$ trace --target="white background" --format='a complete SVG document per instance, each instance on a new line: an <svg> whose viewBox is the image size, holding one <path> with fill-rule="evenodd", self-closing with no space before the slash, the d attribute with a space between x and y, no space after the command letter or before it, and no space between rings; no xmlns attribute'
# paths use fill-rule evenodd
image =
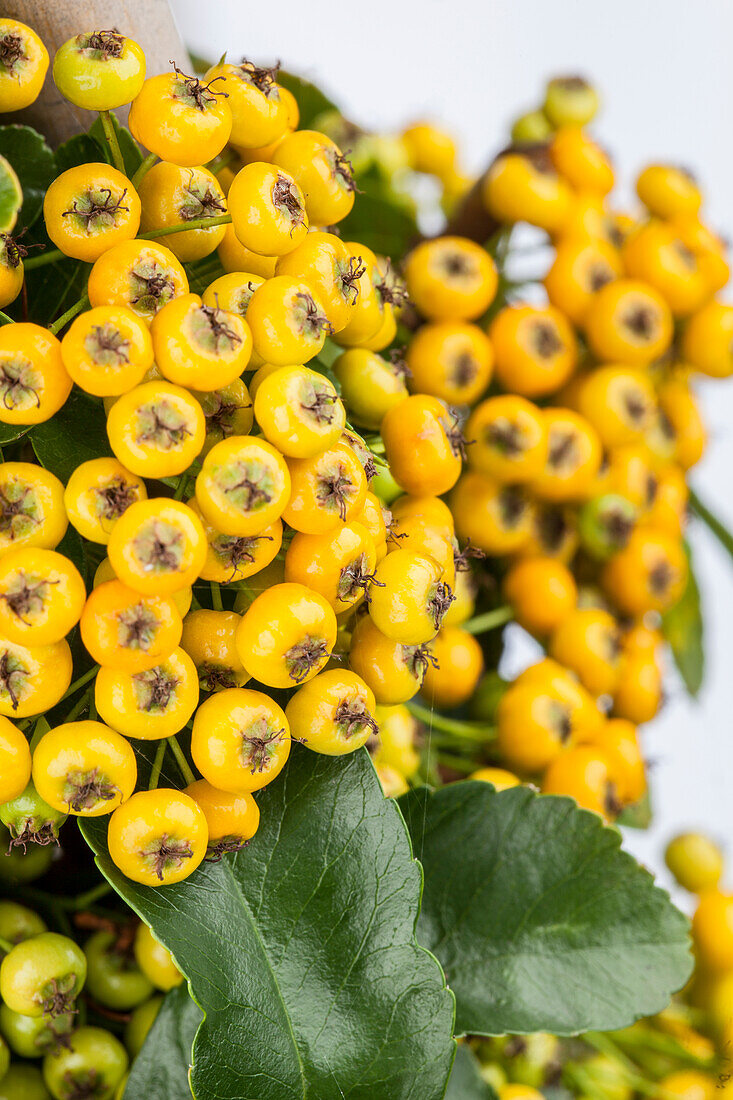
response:
<svg viewBox="0 0 733 1100"><path fill-rule="evenodd" d="M392 130L423 116L446 123L459 139L467 167L476 173L504 142L510 118L535 104L548 74L581 72L593 80L604 94L604 107L594 131L615 157L621 202L628 202L635 173L648 159L666 159L693 168L705 184L707 218L725 235L733 239L733 64L733 5L726 0L612 0L456 0L395 0L391 3L350 0L279 0L275 4L252 0L172 0L185 43L197 54L216 59L226 50L234 61L244 55L265 64L281 58L285 67L318 82L353 120L372 129ZM682 827L703 829L726 843L733 864L733 803L730 792L733 763L733 563L697 523L691 533L703 594L706 624L707 676L699 702L690 702L674 677L668 678L669 702L658 719L644 730L645 753L653 763L654 826L647 834L627 831L626 845L669 884L660 855L668 838ZM726 522L733 527L733 380L699 386L710 432L709 452L694 473L694 485Z"/></svg>

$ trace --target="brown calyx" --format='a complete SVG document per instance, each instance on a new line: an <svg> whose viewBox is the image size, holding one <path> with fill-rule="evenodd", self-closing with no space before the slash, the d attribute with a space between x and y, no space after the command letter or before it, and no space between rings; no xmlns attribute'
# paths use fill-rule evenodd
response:
<svg viewBox="0 0 733 1100"><path fill-rule="evenodd" d="M449 585L444 582L439 582L435 586L426 606L437 631L439 630L441 623L451 604L456 599Z"/></svg>
<svg viewBox="0 0 733 1100"><path fill-rule="evenodd" d="M572 733L572 717L570 708L566 705L556 701L552 701L550 708L550 720L557 737L562 744L566 744Z"/></svg>
<svg viewBox="0 0 733 1100"><path fill-rule="evenodd" d="M25 513L26 499L31 492L29 486L24 486L20 495L17 500L10 500L5 491L5 487L0 487L0 530L4 534L12 533L13 520L20 515L24 515L30 522L39 523L38 519Z"/></svg>
<svg viewBox="0 0 733 1100"><path fill-rule="evenodd" d="M236 687L236 675L232 668L206 662L198 667L199 683L202 691L211 693Z"/></svg>
<svg viewBox="0 0 733 1100"><path fill-rule="evenodd" d="M205 857L205 862L218 863L227 854L235 853L245 848L249 845L250 841L242 838L235 836L223 838L214 844L207 845L207 853Z"/></svg>
<svg viewBox="0 0 733 1100"><path fill-rule="evenodd" d="M309 293L303 292L299 292L294 296L301 304L303 311L302 328L313 336L318 337L324 330L330 333L334 332L333 326L325 315L318 308L313 298Z"/></svg>
<svg viewBox="0 0 733 1100"><path fill-rule="evenodd" d="M500 418L489 424L484 435L490 445L509 457L516 457L525 451L525 441L519 426L506 418Z"/></svg>
<svg viewBox="0 0 733 1100"><path fill-rule="evenodd" d="M96 496L100 499L102 516L106 520L113 521L120 517L130 505L136 502L138 498L137 490L121 477L116 477L104 487L95 490Z"/></svg>
<svg viewBox="0 0 733 1100"><path fill-rule="evenodd" d="M322 638L317 638L307 635L304 639L293 646L285 653L284 658L290 678L297 684L302 683L307 677L313 668L321 664L328 653L328 648L326 640Z"/></svg>
<svg viewBox="0 0 733 1100"><path fill-rule="evenodd" d="M100 772L99 768L94 768L89 772L67 775L65 783L66 801L72 811L77 813L94 808L99 802L112 800L119 793L116 785L108 781Z"/></svg>
<svg viewBox="0 0 733 1100"><path fill-rule="evenodd" d="M638 424L643 421L648 412L648 405L637 392L631 391L625 394L623 400L623 406L632 424Z"/></svg>
<svg viewBox="0 0 733 1100"><path fill-rule="evenodd" d="M13 32L9 32L0 37L0 65L12 73L19 61L28 59L25 53L23 42L21 36Z"/></svg>
<svg viewBox="0 0 733 1100"><path fill-rule="evenodd" d="M484 559L487 555L481 548L471 545L470 537L461 551L454 552L454 566L456 572L466 572L470 571L470 559Z"/></svg>
<svg viewBox="0 0 733 1100"><path fill-rule="evenodd" d="M86 192L86 199L87 209L80 209L78 205L79 200L75 198L70 208L62 212L62 217L74 215L85 221L88 233L92 221L98 219L103 220L106 225L114 224L116 214L120 211L129 211L129 207L122 204L128 189L124 188L117 201L113 198L111 188L99 188L99 194L105 196L101 202L91 196L90 192Z"/></svg>
<svg viewBox="0 0 733 1100"><path fill-rule="evenodd" d="M71 974L61 980L53 978L44 986L44 994L42 1002L43 1013L52 1020L59 1016L67 1014L76 1014L77 1010L74 1006L74 992L76 985L76 975Z"/></svg>
<svg viewBox="0 0 733 1100"><path fill-rule="evenodd" d="M292 223L292 231L305 222L305 211L291 179L279 172L271 191L271 198L274 206L289 217Z"/></svg>
<svg viewBox="0 0 733 1100"><path fill-rule="evenodd" d="M465 386L472 382L476 376L478 369L477 363L472 355L468 352L462 352L454 359L452 370L453 378L455 383L460 386Z"/></svg>
<svg viewBox="0 0 733 1100"><path fill-rule="evenodd" d="M201 305L198 310L204 317L207 323L214 341L215 351L218 355L220 340L229 345L227 351L241 344L242 340L238 333L226 323L226 313L216 307Z"/></svg>
<svg viewBox="0 0 733 1100"><path fill-rule="evenodd" d="M22 682L30 674L17 663L17 659L11 656L8 650L4 650L0 658L0 682L10 698L13 710L17 710L19 703L17 692L22 686Z"/></svg>
<svg viewBox="0 0 733 1100"><path fill-rule="evenodd" d="M188 76L173 61L169 61L186 90L186 96L192 100L195 107L203 113L210 105L216 101L216 97L221 96L228 99L228 93L211 88L213 84L218 81L224 79L223 76L217 76L207 83L203 83L194 76Z"/></svg>
<svg viewBox="0 0 733 1100"><path fill-rule="evenodd" d="M614 276L612 271L605 263L598 261L592 265L588 273L588 287L592 292L596 292L613 280Z"/></svg>
<svg viewBox="0 0 733 1100"><path fill-rule="evenodd" d="M630 308L624 315L624 324L631 333L643 340L649 340L655 335L657 327L657 320L656 313L651 306L637 305Z"/></svg>
<svg viewBox="0 0 733 1100"><path fill-rule="evenodd" d="M151 864L157 878L162 882L164 878L164 872L172 866L176 871L180 868L185 860L193 857L193 850L188 842L175 840L164 833L160 839L147 849L138 853Z"/></svg>
<svg viewBox="0 0 733 1100"><path fill-rule="evenodd" d="M40 407L40 398L36 389L23 380L23 367L16 364L11 361L0 362L0 388L3 393L3 404L6 409L11 410L17 406L26 394L33 394L36 407ZM13 373L14 369L17 373Z"/></svg>
<svg viewBox="0 0 733 1100"><path fill-rule="evenodd" d="M444 424L444 429L453 455L459 457L464 461L467 457L467 447L475 441L466 440L460 424L460 418L453 410L449 410L451 421L447 428Z"/></svg>
<svg viewBox="0 0 733 1100"><path fill-rule="evenodd" d="M10 831L10 836L7 854L11 852L14 847L22 847L25 855L28 844L37 844L41 846L46 846L50 844L60 844L53 822L48 821L37 827L32 817L25 819L21 832L15 832L11 826Z"/></svg>
<svg viewBox="0 0 733 1100"><path fill-rule="evenodd" d="M144 302L148 299L152 299L151 307L155 313L159 307L160 300L166 295L171 294L175 291L175 285L172 279L166 274L156 272L150 275L145 275L133 269L131 275L145 285L141 293L131 300L131 306Z"/></svg>
<svg viewBox="0 0 733 1100"><path fill-rule="evenodd" d="M334 720L342 737L347 740L354 736L362 733L367 727L374 735L378 735L378 724L368 710L364 701L357 696L350 699L344 699L339 703L334 712Z"/></svg>
<svg viewBox="0 0 733 1100"><path fill-rule="evenodd" d="M266 503L270 501L271 497L270 493L261 487L259 483L246 474L242 479L234 485L224 488L224 493L233 493L244 489L245 497L244 506L245 510L250 511L258 504L262 502Z"/></svg>
<svg viewBox="0 0 733 1100"><path fill-rule="evenodd" d="M26 625L31 625L25 617L34 610L42 610L45 590L48 585L55 585L60 582L43 579L32 584L23 579L22 585L17 591L10 593L1 593L0 598L4 600L12 612Z"/></svg>
<svg viewBox="0 0 733 1100"><path fill-rule="evenodd" d="M183 542L183 533L177 530L167 531L162 529L156 524L150 537L151 543L148 555L149 564L158 566L167 570L176 570L180 562L180 555L175 548Z"/></svg>
<svg viewBox="0 0 733 1100"><path fill-rule="evenodd" d="M674 572L669 562L664 559L660 559L652 568L648 574L649 585L651 590L656 596L660 597L665 595L674 581Z"/></svg>
<svg viewBox="0 0 733 1100"><path fill-rule="evenodd" d="M242 733L242 746L241 757L243 765L248 768L253 775L264 771L269 764L273 750L270 746L276 746L286 734L285 729L280 728L268 733L267 723L261 720L256 724L262 727L262 733Z"/></svg>
<svg viewBox="0 0 733 1100"><path fill-rule="evenodd" d="M136 648L147 649L149 645L149 636L159 626L159 621L151 609L141 603L133 607L122 611L117 616L120 644L126 648Z"/></svg>
<svg viewBox="0 0 733 1100"><path fill-rule="evenodd" d="M212 217L226 212L226 206L217 193L209 186L201 193L193 189L193 170L190 172L189 185L186 189L186 193L189 197L179 209L181 220L188 221L203 217Z"/></svg>
<svg viewBox="0 0 733 1100"><path fill-rule="evenodd" d="M623 548L627 543L634 526L633 520L628 515L623 513L620 508L613 508L603 516L602 522L610 542L616 547Z"/></svg>
<svg viewBox="0 0 733 1100"><path fill-rule="evenodd" d="M191 433L182 418L178 418L178 423L166 423L161 416L161 409L154 406L149 406L144 410L151 417L151 425L137 437L139 443L151 440L155 440L156 436L163 436L167 450L178 445Z"/></svg>
<svg viewBox="0 0 733 1100"><path fill-rule="evenodd" d="M527 507L527 500L519 487L508 485L501 490L498 501L503 525L508 529L516 527L525 514Z"/></svg>
<svg viewBox="0 0 733 1100"><path fill-rule="evenodd" d="M346 523L348 507L348 496L353 492L354 486L352 480L340 464L336 472L320 478L318 483L317 498L322 505L328 506L335 502L337 507L340 519Z"/></svg>
<svg viewBox="0 0 733 1100"><path fill-rule="evenodd" d="M575 461L577 450L577 440L576 433L571 429L563 431L562 430L553 432L548 453L548 463L551 468L556 470Z"/></svg>
<svg viewBox="0 0 733 1100"><path fill-rule="evenodd" d="M135 674L133 679L143 692L144 698L142 702L141 709L148 712L165 710L174 694L179 683L179 678L168 675L161 666L157 666L152 669Z"/></svg>
<svg viewBox="0 0 733 1100"><path fill-rule="evenodd" d="M436 671L440 667L436 658L427 644L417 646L404 646L403 651L405 662L412 676L421 684L429 667L432 666Z"/></svg>
<svg viewBox="0 0 733 1100"><path fill-rule="evenodd" d="M389 350L390 361L394 374L405 381L413 375L406 361L405 356L406 346L396 347Z"/></svg>
<svg viewBox="0 0 733 1100"><path fill-rule="evenodd" d="M556 355L563 349L563 345L554 326L550 323L545 321L538 321L533 327L532 334L534 349L541 359L548 359Z"/></svg>
<svg viewBox="0 0 733 1100"><path fill-rule="evenodd" d="M340 177L344 184L347 191L352 193L357 191L356 183L353 168L348 157L348 149L346 153L336 152L333 157L333 170L334 176Z"/></svg>
<svg viewBox="0 0 733 1100"><path fill-rule="evenodd" d="M120 34L116 29L92 32L87 38L86 49L93 50L103 55L102 60L120 56L124 46L124 36Z"/></svg>
<svg viewBox="0 0 733 1100"><path fill-rule="evenodd" d="M111 324L93 325L85 342L91 344L91 349L96 361L103 362L112 360L119 364L129 362L128 350L130 346L130 340L124 337L122 333Z"/></svg>
<svg viewBox="0 0 733 1100"><path fill-rule="evenodd" d="M604 798L604 808L608 817L615 817L620 814L623 808L623 804L617 793L615 784L610 779L607 783Z"/></svg>
<svg viewBox="0 0 733 1100"><path fill-rule="evenodd" d="M232 574L229 580L235 579L240 570L242 565L252 565L255 560L255 548L257 543L262 540L273 541L273 536L260 535L256 536L220 536L216 541L217 552L228 559L232 569Z"/></svg>
<svg viewBox="0 0 733 1100"><path fill-rule="evenodd" d="M351 300L352 304L356 303L359 293L358 281L366 273L366 265L362 262L362 258L352 256L349 260L346 270L341 272L340 277L342 289L345 298L349 294L353 295Z"/></svg>
<svg viewBox="0 0 733 1100"><path fill-rule="evenodd" d="M331 423L334 417L335 411L334 407L339 399L337 394L331 391L324 386L314 386L312 396L310 403L301 402L301 408L306 411L312 413L317 423Z"/></svg>
<svg viewBox="0 0 733 1100"><path fill-rule="evenodd" d="M339 600L343 602L353 602L361 588L367 605L371 599L369 590L372 584L381 587L385 587L384 582L377 581L374 574L367 571L368 558L363 552L359 557L351 562L341 570L337 591Z"/></svg>
<svg viewBox="0 0 733 1100"><path fill-rule="evenodd" d="M258 66L249 60L243 57L239 67L246 76L249 82L253 84L260 92L269 97L276 89L276 83L281 64L279 60L271 67Z"/></svg>
<svg viewBox="0 0 733 1100"><path fill-rule="evenodd" d="M543 547L550 553L555 552L561 548L568 534L569 528L568 522L562 511L550 506L538 510L536 523L539 539Z"/></svg>

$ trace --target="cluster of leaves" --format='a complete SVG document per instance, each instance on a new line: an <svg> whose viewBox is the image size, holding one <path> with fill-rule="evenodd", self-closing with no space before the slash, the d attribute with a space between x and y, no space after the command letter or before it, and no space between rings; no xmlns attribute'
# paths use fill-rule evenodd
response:
<svg viewBox="0 0 733 1100"><path fill-rule="evenodd" d="M116 870L106 847L106 819L87 819L79 825L102 873L174 956L189 984L169 994L127 1082L126 1100L180 1100L190 1085L198 1100L389 1097L393 1100L440 1100L452 1071L457 1035L551 1030L561 1035L621 1026L663 1007L692 969L686 920L620 846L620 833L565 798L540 797L524 787L497 794L488 785L468 781L441 790L417 789L396 803L385 799L366 750L337 761L296 748L285 774L258 796L263 824L246 850L219 864L204 864L183 884L156 890L136 885ZM24 127L0 127L0 148L21 178L25 196L21 219L28 243L47 243L40 221L43 191L58 172L85 161L110 159L97 124L53 153L37 133ZM102 403L76 391L56 418L30 429L0 428L0 447L32 448L37 460L65 481L80 461L109 453ZM367 185L343 231L380 251L401 256L417 233L411 216ZM84 292L88 266L69 259L30 270L27 300L15 305L15 316L48 324ZM692 638L699 640L699 603L694 585L666 626L690 687L699 675ZM468 1051L462 1049L452 1072L448 1096L487 1098ZM304 125L332 104L314 86L284 77L299 99ZM90 582L95 564L72 530L62 546ZM190 266L191 289L201 290L222 271L214 257ZM128 170L136 168L141 154L126 130L117 130Z"/></svg>

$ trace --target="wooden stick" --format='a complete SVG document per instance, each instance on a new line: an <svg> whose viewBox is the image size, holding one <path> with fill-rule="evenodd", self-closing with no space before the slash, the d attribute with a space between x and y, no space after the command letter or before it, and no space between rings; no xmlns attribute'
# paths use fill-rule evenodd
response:
<svg viewBox="0 0 733 1100"><path fill-rule="evenodd" d="M186 50L175 23L168 0L87 0L82 4L77 0L4 0L2 16L18 19L32 27L40 36L49 52L51 63L41 94L34 104L21 112L2 116L2 123L22 123L33 126L45 135L50 144L55 147L76 133L88 129L96 117L95 113L75 107L62 97L53 83L51 69L56 48L75 35L86 31L116 29L138 42L146 53L148 76L170 70L170 60L174 61L185 69L189 64ZM116 112L123 123L126 118L127 110L123 108Z"/></svg>

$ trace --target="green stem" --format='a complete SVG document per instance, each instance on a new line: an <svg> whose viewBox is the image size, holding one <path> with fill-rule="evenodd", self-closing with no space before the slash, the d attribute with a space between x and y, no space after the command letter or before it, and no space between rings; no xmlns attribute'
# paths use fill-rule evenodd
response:
<svg viewBox="0 0 733 1100"><path fill-rule="evenodd" d="M134 174L131 181L133 188L137 189L143 178L158 159L156 154L150 153L142 162Z"/></svg>
<svg viewBox="0 0 733 1100"><path fill-rule="evenodd" d="M174 495L174 499L178 501L182 500L186 494L187 487L189 482L189 478L188 474L182 474L179 478L177 486Z"/></svg>
<svg viewBox="0 0 733 1100"><path fill-rule="evenodd" d="M71 684L59 702L62 702L73 694L82 687L89 683L95 677L100 665L95 664L93 667Z"/></svg>
<svg viewBox="0 0 733 1100"><path fill-rule="evenodd" d="M52 249L44 252L39 253L24 260L24 270L27 271L53 263L63 259L71 259L58 249Z"/></svg>
<svg viewBox="0 0 733 1100"><path fill-rule="evenodd" d="M607 1036L596 1032L588 1032L583 1037L585 1042L598 1051L620 1063L626 1071L633 1073L637 1071L638 1067L619 1048L616 1043Z"/></svg>
<svg viewBox="0 0 733 1100"><path fill-rule="evenodd" d="M0 311L0 324L4 325L6 324L10 324L14 323L13 319L8 315L2 311Z"/></svg>
<svg viewBox="0 0 733 1100"><path fill-rule="evenodd" d="M712 1059L699 1056L686 1049L673 1035L662 1033L651 1027L640 1028L638 1024L635 1028L613 1033L613 1041L620 1050L629 1052L632 1058L635 1050L648 1051L663 1054L689 1065L705 1068L710 1065Z"/></svg>
<svg viewBox="0 0 733 1100"><path fill-rule="evenodd" d="M482 634L494 629L505 624L513 619L513 610L508 604L477 616L459 625L461 629L471 634Z"/></svg>
<svg viewBox="0 0 733 1100"><path fill-rule="evenodd" d="M166 739L170 745L186 784L189 785L195 782L195 777L175 736L170 736Z"/></svg>
<svg viewBox="0 0 733 1100"><path fill-rule="evenodd" d="M205 167L215 175L236 160L237 155L231 147L227 147L221 154L208 163Z"/></svg>
<svg viewBox="0 0 733 1100"><path fill-rule="evenodd" d="M55 321L49 327L49 331L54 335L60 331L66 324L81 312L89 305L89 300L86 292L81 298L70 307Z"/></svg>
<svg viewBox="0 0 733 1100"><path fill-rule="evenodd" d="M9 941L1 937L0 938L0 949L6 953L10 953L13 949L15 945Z"/></svg>
<svg viewBox="0 0 733 1100"><path fill-rule="evenodd" d="M663 1097L667 1097L671 1100L671 1094L655 1083L642 1076L638 1071L638 1067L607 1036L594 1032L584 1034L583 1038L588 1044L600 1052L614 1059L623 1067L626 1083L636 1091L644 1095Z"/></svg>
<svg viewBox="0 0 733 1100"><path fill-rule="evenodd" d="M448 718L428 707L414 701L409 701L406 705L411 713L430 729L435 729L451 734L457 738L474 742L478 744L484 744L496 737L493 727Z"/></svg>
<svg viewBox="0 0 733 1100"><path fill-rule="evenodd" d="M220 587L218 583L211 581L210 585L213 607L215 611L223 611L223 606Z"/></svg>
<svg viewBox="0 0 733 1100"><path fill-rule="evenodd" d="M158 743L149 781L148 790L156 790L159 780L166 747L166 739L161 739Z"/></svg>
<svg viewBox="0 0 733 1100"><path fill-rule="evenodd" d="M90 698L92 689L88 688L81 696L69 713L64 718L64 723L69 723L74 721L78 716L87 706Z"/></svg>
<svg viewBox="0 0 733 1100"><path fill-rule="evenodd" d="M212 227L232 223L231 214L225 214L212 217L203 217L152 230L146 233L138 234L138 239L149 240L181 232Z"/></svg>
<svg viewBox="0 0 733 1100"><path fill-rule="evenodd" d="M712 513L699 497L695 491L691 489L689 496L690 504L693 511L705 524L731 556L733 556L733 536L723 523Z"/></svg>
<svg viewBox="0 0 733 1100"><path fill-rule="evenodd" d="M102 110L99 114L106 140L110 148L114 165L121 173L126 174L125 165L114 124L113 120L108 110Z"/></svg>
<svg viewBox="0 0 733 1100"><path fill-rule="evenodd" d="M464 758L452 754L439 751L436 755L437 762L453 770L462 772L469 774L477 770L478 764L474 761L470 761Z"/></svg>
<svg viewBox="0 0 733 1100"><path fill-rule="evenodd" d="M80 895L64 907L76 911L85 909L92 905L99 899L105 896L112 891L112 887L108 882L104 881L91 889Z"/></svg>

